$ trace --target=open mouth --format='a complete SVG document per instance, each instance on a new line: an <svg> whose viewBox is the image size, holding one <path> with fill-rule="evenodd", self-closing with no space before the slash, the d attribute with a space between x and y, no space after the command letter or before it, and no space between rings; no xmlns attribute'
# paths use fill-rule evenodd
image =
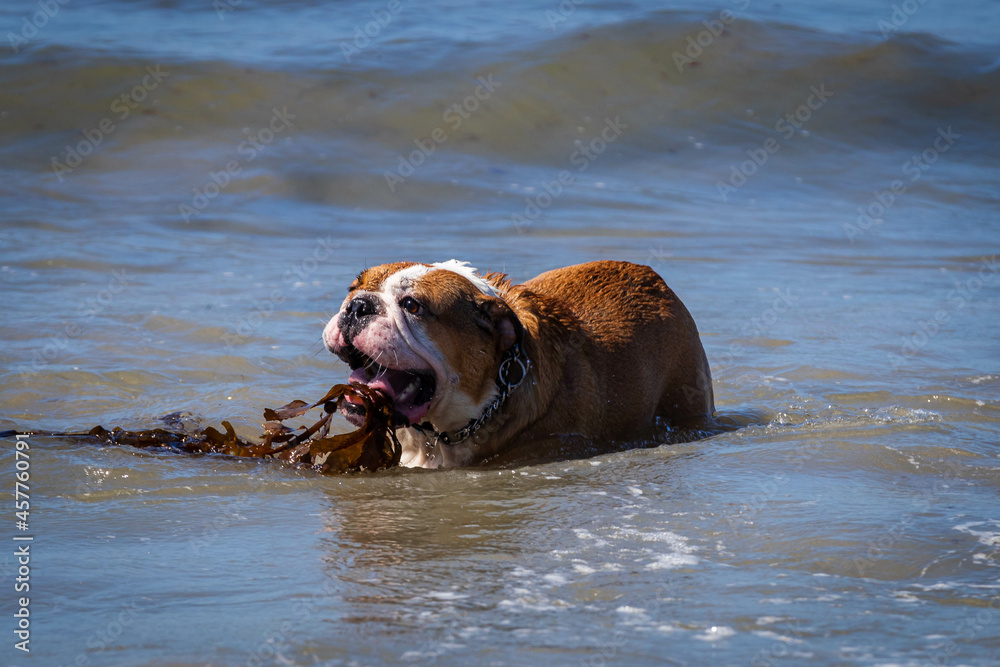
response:
<svg viewBox="0 0 1000 667"><path fill-rule="evenodd" d="M396 421L405 424L417 424L427 415L436 389L436 378L432 369L408 370L394 369L383 366L355 348L343 357L354 371L348 381L362 383L382 392L392 400ZM342 404L341 410L345 417L354 425L361 426L364 421L365 411L363 405L346 397Z"/></svg>

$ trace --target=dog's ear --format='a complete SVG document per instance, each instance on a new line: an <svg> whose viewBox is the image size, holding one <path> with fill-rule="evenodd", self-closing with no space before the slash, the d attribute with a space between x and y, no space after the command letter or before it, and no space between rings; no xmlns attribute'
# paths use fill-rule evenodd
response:
<svg viewBox="0 0 1000 667"><path fill-rule="evenodd" d="M522 324L512 310L504 300L497 297L483 295L477 298L478 309L481 319L481 323L490 329L499 333L499 349L501 353L506 351L513 345L522 341L524 330Z"/></svg>

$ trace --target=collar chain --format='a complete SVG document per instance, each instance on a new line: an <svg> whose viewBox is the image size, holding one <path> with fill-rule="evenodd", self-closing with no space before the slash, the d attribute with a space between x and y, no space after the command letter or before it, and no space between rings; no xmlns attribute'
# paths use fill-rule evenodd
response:
<svg viewBox="0 0 1000 667"><path fill-rule="evenodd" d="M487 423L506 401L509 396L522 382L527 376L531 363L522 347L518 341L505 352L498 371L496 382L499 389L498 395L485 409L481 416L477 419L472 420L463 428L451 435L447 433L434 430L433 425L428 422L412 425L417 430L434 437L434 444L455 445L467 439L479 431Z"/></svg>

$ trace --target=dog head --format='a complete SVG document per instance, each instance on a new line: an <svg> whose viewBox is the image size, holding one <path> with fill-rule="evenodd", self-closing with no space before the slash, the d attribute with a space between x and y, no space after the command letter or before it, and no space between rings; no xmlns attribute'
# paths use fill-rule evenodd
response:
<svg viewBox="0 0 1000 667"><path fill-rule="evenodd" d="M459 429L479 417L498 392L495 380L504 354L519 339L521 323L498 293L498 287L463 262L452 260L437 264L400 263L386 264L363 270L353 282L339 311L327 324L323 334L325 346L352 367L351 382L361 382L384 392L393 402L397 420L410 426L428 421L437 432ZM364 417L363 406L345 401L341 409L349 421L360 426Z"/></svg>

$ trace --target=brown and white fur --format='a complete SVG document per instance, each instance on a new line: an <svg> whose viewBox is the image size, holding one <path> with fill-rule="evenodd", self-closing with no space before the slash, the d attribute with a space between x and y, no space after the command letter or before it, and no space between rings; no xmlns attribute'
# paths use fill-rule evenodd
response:
<svg viewBox="0 0 1000 667"><path fill-rule="evenodd" d="M428 424L437 432L455 432L481 416L499 392L496 380L505 351L520 343L530 363L527 376L477 434L461 442L445 446L423 431L410 427L399 428L396 434L403 447L402 465L420 467L461 466L508 460L558 458L558 442L574 439L595 443L649 439L655 431L658 418L667 425L687 424L712 417L714 406L710 370L695 323L683 304L652 268L623 262L599 261L549 271L517 286L497 272L480 276L465 263L453 260L433 265L403 262L364 269L352 284L339 312L330 320L323 333L325 345L354 369L351 380L365 382L390 394L401 423ZM363 407L346 405L343 413L357 425L363 420Z"/></svg>

